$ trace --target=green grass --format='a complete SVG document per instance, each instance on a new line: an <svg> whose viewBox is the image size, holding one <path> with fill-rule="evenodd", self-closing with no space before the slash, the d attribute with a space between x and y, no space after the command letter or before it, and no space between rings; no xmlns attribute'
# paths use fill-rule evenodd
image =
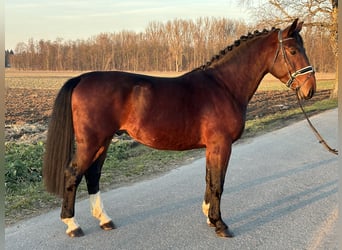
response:
<svg viewBox="0 0 342 250"><path fill-rule="evenodd" d="M14 218L19 219L38 210L43 208L47 204L56 202L55 198L45 192L42 186L42 177L41 173L42 163L42 156L44 149L44 144L42 142L35 144L26 144L6 143L5 148L5 190L6 194L5 201L5 214L6 218Z"/></svg>
<svg viewBox="0 0 342 250"><path fill-rule="evenodd" d="M5 153L6 151L5 160L5 188L15 193L16 190L41 181L41 156L43 153L43 143L25 145L23 144L9 143L5 145Z"/></svg>
<svg viewBox="0 0 342 250"><path fill-rule="evenodd" d="M320 80L318 81L317 82L317 89L319 90L334 89L335 84L335 80Z"/></svg>
<svg viewBox="0 0 342 250"><path fill-rule="evenodd" d="M272 115L270 115L252 120L247 121L245 126L244 137L250 137L260 133L261 132L265 132L286 126L294 120L298 120L300 118L305 119L300 108L296 108L282 112ZM338 99L325 99L327 100L318 101L311 105L304 108L308 115L316 113L338 107Z"/></svg>

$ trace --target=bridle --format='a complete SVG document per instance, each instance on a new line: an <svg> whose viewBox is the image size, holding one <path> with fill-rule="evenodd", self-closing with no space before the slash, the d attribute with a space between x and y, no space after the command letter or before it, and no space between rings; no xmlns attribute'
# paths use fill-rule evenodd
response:
<svg viewBox="0 0 342 250"><path fill-rule="evenodd" d="M271 69L272 70L277 59L280 50L282 52L283 58L287 67L288 75L289 73L289 78L286 84L286 86L292 89L293 82L295 81L296 77L302 75L315 72L313 67L310 65L301 69L298 70L293 73L292 74L289 68L291 68L289 67L295 68L291 63L287 57L285 51L283 44L283 42L295 38L289 37L291 38L282 39L282 32L283 31L279 30L278 35L279 46L278 46L273 62ZM313 75L309 74L305 81L298 86L296 88L296 96L300 107L311 128L319 141L328 151L336 155L338 155L338 151L337 150L330 147L310 121L308 116L305 111L300 101L299 94L298 96L298 91L303 84Z"/></svg>
<svg viewBox="0 0 342 250"><path fill-rule="evenodd" d="M289 77L288 81L286 82L286 86L292 89L293 89L292 86L297 76L304 75L309 73L313 73L315 72L313 66L310 65L306 67L302 68L298 70L293 73L291 73L290 68L294 69L295 68L291 62L289 60L285 52L284 45L283 47L283 42L287 41L288 40L293 39L295 38L291 37L284 39L282 37L282 30L279 30L278 35L279 46L278 46L273 62L271 69L273 68L278 57L280 50L282 53L282 55L286 65ZM309 74L306 80L295 89L298 90L312 75L313 74Z"/></svg>

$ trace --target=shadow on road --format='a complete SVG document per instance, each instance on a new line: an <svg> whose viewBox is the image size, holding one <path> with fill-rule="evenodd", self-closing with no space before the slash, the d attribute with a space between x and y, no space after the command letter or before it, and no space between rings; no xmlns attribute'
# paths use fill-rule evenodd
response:
<svg viewBox="0 0 342 250"><path fill-rule="evenodd" d="M281 217L287 216L296 211L312 204L320 201L329 197L329 196L337 194L338 190L338 178L318 185L309 187L302 191L288 195L280 199L269 202L257 207L246 210L234 216L226 218L231 228L236 236L241 235L254 230L263 225L278 219ZM295 169L283 171L270 176L259 178L251 182L245 183L228 189L228 193L238 192L244 189L253 188L253 187L267 182L276 180L280 178L287 177L320 167L330 163L337 162L338 158L332 158L330 159L305 165Z"/></svg>

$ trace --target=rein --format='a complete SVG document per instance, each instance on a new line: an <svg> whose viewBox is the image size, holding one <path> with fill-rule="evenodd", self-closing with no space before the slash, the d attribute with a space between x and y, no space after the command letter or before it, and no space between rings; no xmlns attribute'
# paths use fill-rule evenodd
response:
<svg viewBox="0 0 342 250"><path fill-rule="evenodd" d="M289 79L286 83L287 87L292 89L293 82L295 81L296 77L302 75L315 72L313 66L310 65L298 70L293 73L292 74L289 67L294 68L293 66L287 58L283 44L283 42L294 38L290 37L285 39L282 38L282 32L283 31L279 30L278 35L279 46L278 46L273 62L272 69L281 50L282 54L282 55L288 70L289 78ZM331 153L338 155L338 150L331 148L313 125L303 107L298 94L298 89L310 78L312 74L310 74L307 78L301 85L296 88L296 97L299 105L310 127L313 131L316 137L323 146Z"/></svg>
<svg viewBox="0 0 342 250"><path fill-rule="evenodd" d="M314 133L316 137L319 141L318 142L322 144L329 152L334 154L337 155L338 155L338 150L331 148L323 138L317 130L313 125L310 120L302 105L302 104L298 95L298 92L296 92L296 95L298 103L306 119L307 120L310 127Z"/></svg>

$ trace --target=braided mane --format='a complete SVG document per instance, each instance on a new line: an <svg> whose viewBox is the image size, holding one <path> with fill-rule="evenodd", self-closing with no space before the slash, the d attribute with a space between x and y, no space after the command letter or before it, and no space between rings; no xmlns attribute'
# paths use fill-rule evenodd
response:
<svg viewBox="0 0 342 250"><path fill-rule="evenodd" d="M268 34L268 33L279 29L272 27L271 31L269 31L266 29L265 29L262 31L255 30L254 33L250 33L250 32L246 35L241 36L240 39L236 40L235 40L233 44L228 46L224 49L219 52L220 53L212 57L212 59L205 64L197 68L197 69L204 70L208 69L214 62L216 62L222 58L228 53L230 52L235 48L239 46L240 46L241 42L245 42L259 36Z"/></svg>

